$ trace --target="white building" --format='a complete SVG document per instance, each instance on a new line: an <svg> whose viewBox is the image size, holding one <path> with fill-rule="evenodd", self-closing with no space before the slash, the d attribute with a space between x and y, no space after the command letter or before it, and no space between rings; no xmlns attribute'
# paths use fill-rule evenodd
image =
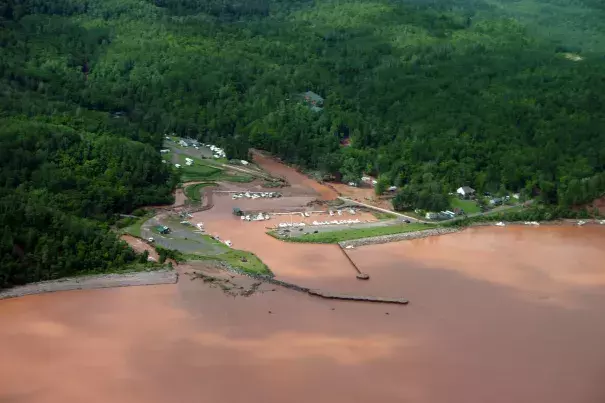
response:
<svg viewBox="0 0 605 403"><path fill-rule="evenodd" d="M475 190L467 186L464 186L457 189L456 193L466 198L471 196L474 195L475 191Z"/></svg>

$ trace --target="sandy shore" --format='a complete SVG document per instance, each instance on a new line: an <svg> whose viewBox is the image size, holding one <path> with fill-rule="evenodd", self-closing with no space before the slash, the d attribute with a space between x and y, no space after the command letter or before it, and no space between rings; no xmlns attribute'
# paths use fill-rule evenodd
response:
<svg viewBox="0 0 605 403"><path fill-rule="evenodd" d="M175 284L178 280L178 274L173 270L157 270L159 271L141 272L136 272L120 274L107 274L65 278L56 280L33 283L0 291L0 300L4 299L36 294L60 291L122 287L167 284Z"/></svg>

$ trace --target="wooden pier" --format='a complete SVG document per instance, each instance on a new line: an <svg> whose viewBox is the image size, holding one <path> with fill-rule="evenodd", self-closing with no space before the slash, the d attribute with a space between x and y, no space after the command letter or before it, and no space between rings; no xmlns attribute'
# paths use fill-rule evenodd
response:
<svg viewBox="0 0 605 403"><path fill-rule="evenodd" d="M357 273L356 278L362 280L368 280L370 277L367 273L361 272L357 266L350 257L345 250L339 243L338 245L341 251L350 263Z"/></svg>

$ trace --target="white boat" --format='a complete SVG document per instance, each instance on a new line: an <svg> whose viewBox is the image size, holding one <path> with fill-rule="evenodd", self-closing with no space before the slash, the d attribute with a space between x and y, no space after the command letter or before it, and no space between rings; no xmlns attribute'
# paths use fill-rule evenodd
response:
<svg viewBox="0 0 605 403"><path fill-rule="evenodd" d="M504 227L506 224L502 222L499 222L494 225L501 227Z"/></svg>
<svg viewBox="0 0 605 403"><path fill-rule="evenodd" d="M586 221L581 220L579 221L578 221L577 225L580 226L582 226L586 224Z"/></svg>

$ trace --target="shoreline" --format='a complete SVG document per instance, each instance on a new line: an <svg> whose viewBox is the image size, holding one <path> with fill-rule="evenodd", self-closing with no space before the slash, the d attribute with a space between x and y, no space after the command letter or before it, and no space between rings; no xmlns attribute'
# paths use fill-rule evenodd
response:
<svg viewBox="0 0 605 403"><path fill-rule="evenodd" d="M400 233L394 234L362 238L338 242L339 247L346 249L348 246L355 247L359 247L368 245L381 244L406 240L417 239L448 234L455 233L460 231L464 228L459 228L453 227L449 228L443 227L435 228L423 230Z"/></svg>
<svg viewBox="0 0 605 403"><path fill-rule="evenodd" d="M340 247L344 249L348 247L359 247L369 245L380 244L444 235L460 232L468 228L493 226L496 227L496 221L479 222L464 226L459 226L441 227L423 230L401 233L371 237L342 241L337 243ZM601 220L584 220L586 224L578 225L578 219L564 219L562 220L555 220L538 222L538 225L528 224L524 222L504 222L506 226L527 227L550 226L596 227L605 226Z"/></svg>
<svg viewBox="0 0 605 403"><path fill-rule="evenodd" d="M123 287L174 284L178 282L178 273L174 270L158 270L156 271L103 274L82 276L80 277L69 277L53 280L31 283L3 290L0 290L0 300L61 291L86 290Z"/></svg>
<svg viewBox="0 0 605 403"><path fill-rule="evenodd" d="M227 273L231 273L242 276L265 283L274 285L322 299L347 301L354 302L364 302L390 304L408 305L409 301L402 297L386 297L367 295L362 295L344 294L318 289L314 289L291 282L278 279L270 276L253 273L245 272L224 263L216 266L218 270ZM213 277L207 273L200 275L198 274L204 270L198 268L193 272L197 274L200 278ZM215 281L215 279L209 281Z"/></svg>
<svg viewBox="0 0 605 403"><path fill-rule="evenodd" d="M542 221L536 221L541 226L569 226L582 227L605 226L605 224L601 224L601 222L605 222L605 220L597 219L556 219L558 220ZM464 228L486 226L497 226L496 223L499 222L503 222L507 226L515 226L532 227L537 225L526 224L526 221L501 221L494 220L492 221L480 222L472 223ZM585 223L581 225L577 225L579 221L584 221Z"/></svg>

